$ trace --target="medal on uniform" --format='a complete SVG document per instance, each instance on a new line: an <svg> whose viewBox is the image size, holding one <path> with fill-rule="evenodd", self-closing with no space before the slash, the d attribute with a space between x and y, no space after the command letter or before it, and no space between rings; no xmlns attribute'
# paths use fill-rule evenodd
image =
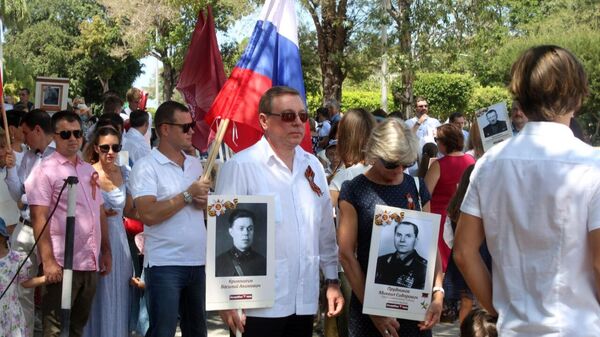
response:
<svg viewBox="0 0 600 337"><path fill-rule="evenodd" d="M313 170L309 164L304 174L308 181L311 188L319 197L323 195L323 193L319 187L314 181L315 174Z"/></svg>

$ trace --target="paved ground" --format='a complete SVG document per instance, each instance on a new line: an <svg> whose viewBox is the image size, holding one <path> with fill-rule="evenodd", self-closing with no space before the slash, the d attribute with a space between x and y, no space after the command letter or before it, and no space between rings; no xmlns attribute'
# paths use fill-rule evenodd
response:
<svg viewBox="0 0 600 337"><path fill-rule="evenodd" d="M208 325L208 337L225 337L229 336L229 332L225 328L225 327L217 313L209 312L207 323ZM433 337L459 337L459 330L458 323L453 324L445 323L439 323L433 330ZM313 337L320 337L320 335L314 332ZM178 332L177 337L181 336Z"/></svg>

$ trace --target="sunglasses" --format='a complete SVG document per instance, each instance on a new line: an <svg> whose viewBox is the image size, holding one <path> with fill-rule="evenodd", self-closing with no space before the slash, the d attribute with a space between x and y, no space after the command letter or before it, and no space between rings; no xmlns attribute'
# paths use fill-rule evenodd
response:
<svg viewBox="0 0 600 337"><path fill-rule="evenodd" d="M306 122L308 119L308 113L306 112L298 112L298 113L291 111L284 111L286 112L278 113L268 113L271 115L279 116L283 122L292 122L296 120L296 118L299 118L302 123Z"/></svg>
<svg viewBox="0 0 600 337"><path fill-rule="evenodd" d="M110 149L115 153L121 152L122 146L121 144L114 144L110 145L108 144L104 144L102 145L98 145L100 152L105 153L109 153Z"/></svg>
<svg viewBox="0 0 600 337"><path fill-rule="evenodd" d="M67 140L71 138L72 134L76 139L80 139L83 135L83 134L82 130L76 130L68 131L64 130L66 131L55 132L55 134L59 135L63 140Z"/></svg>
<svg viewBox="0 0 600 337"><path fill-rule="evenodd" d="M380 161L385 168L389 170L397 169L397 168L401 166L401 164L397 162L389 162L382 159L380 159Z"/></svg>
<svg viewBox="0 0 600 337"><path fill-rule="evenodd" d="M193 122L185 124L172 123L166 122L162 124L164 124L176 126L180 127L183 132L184 133L188 133L190 129L192 129L196 124L196 122L194 120Z"/></svg>

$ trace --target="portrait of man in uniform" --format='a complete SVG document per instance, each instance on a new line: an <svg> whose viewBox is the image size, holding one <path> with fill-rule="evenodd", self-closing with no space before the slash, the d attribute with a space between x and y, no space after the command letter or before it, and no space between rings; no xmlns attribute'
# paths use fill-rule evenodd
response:
<svg viewBox="0 0 600 337"><path fill-rule="evenodd" d="M498 120L498 113L493 109L489 109L485 115L487 120L489 124L483 128L484 133L484 137L489 137L505 131L508 129L506 121Z"/></svg>
<svg viewBox="0 0 600 337"><path fill-rule="evenodd" d="M375 273L375 283L414 289L423 289L425 285L427 269L427 260L419 255L415 248L418 240L419 230L418 226L411 222L403 221L395 225L393 241L396 251L392 253L379 256L377 260L377 265Z"/></svg>
<svg viewBox="0 0 600 337"><path fill-rule="evenodd" d="M231 239L232 245L230 249L217 256L215 263L215 277L261 276L265 276L267 272L265 256L253 250L253 246L257 222L255 214L251 210L238 208L232 211L228 218L229 229L227 233Z"/></svg>

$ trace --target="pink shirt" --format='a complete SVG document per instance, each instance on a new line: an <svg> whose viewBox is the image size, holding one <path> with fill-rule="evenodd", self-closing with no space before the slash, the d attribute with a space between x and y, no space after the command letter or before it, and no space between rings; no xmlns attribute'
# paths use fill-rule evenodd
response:
<svg viewBox="0 0 600 337"><path fill-rule="evenodd" d="M95 198L93 198L91 180L95 170L92 166L78 158L77 166L57 152L42 160L40 165L36 166L25 182L25 188L29 204L49 207L49 213L54 206L65 179L69 176L77 176L79 180L77 184L74 245L73 270L82 271L97 271L101 240L100 207L104 202L100 188L96 186ZM65 188L55 212L46 230L49 230L54 257L59 265L64 266L64 254L67 208L67 188Z"/></svg>

